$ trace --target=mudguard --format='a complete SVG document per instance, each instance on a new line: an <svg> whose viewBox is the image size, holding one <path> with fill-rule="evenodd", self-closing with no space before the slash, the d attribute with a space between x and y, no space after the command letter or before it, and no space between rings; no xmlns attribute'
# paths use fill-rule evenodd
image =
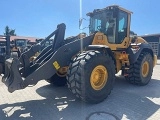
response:
<svg viewBox="0 0 160 120"><path fill-rule="evenodd" d="M139 44L131 44L127 50L127 52L129 55L129 60L131 64L135 63L137 60L142 51L144 51L149 52L152 56L154 59L154 53L152 48L150 44L146 43L143 43ZM133 49L132 46L138 46L138 49Z"/></svg>
<svg viewBox="0 0 160 120"><path fill-rule="evenodd" d="M87 50L94 50L103 51L104 53L104 51L108 53L112 58L114 61L114 62L116 66L116 61L112 51L109 47L110 46L102 45L89 45L87 48Z"/></svg>

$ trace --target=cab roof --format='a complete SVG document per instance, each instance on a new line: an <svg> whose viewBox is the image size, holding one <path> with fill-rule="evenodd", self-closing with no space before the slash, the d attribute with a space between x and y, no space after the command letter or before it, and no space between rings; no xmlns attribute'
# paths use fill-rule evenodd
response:
<svg viewBox="0 0 160 120"><path fill-rule="evenodd" d="M106 10L113 9L113 8L117 8L123 11L129 13L127 14L131 14L134 13L130 11L117 5L112 5L108 6L106 8L98 9L94 9L93 12L90 12L85 15L90 16L92 14Z"/></svg>

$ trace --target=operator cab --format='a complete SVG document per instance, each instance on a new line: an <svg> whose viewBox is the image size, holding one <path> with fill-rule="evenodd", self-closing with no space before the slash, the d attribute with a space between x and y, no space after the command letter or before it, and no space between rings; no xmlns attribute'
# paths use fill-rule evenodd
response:
<svg viewBox="0 0 160 120"><path fill-rule="evenodd" d="M112 44L121 44L125 37L129 37L130 25L130 17L132 12L129 11L116 5L112 5L114 6L109 6L103 9L96 9L92 12L88 13L87 16L90 16L90 20L89 33L91 34L99 31L100 32L104 33L107 37L109 43Z"/></svg>

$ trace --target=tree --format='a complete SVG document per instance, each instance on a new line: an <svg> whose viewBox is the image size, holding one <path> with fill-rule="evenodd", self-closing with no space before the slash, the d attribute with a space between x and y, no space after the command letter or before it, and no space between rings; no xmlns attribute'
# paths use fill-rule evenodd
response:
<svg viewBox="0 0 160 120"><path fill-rule="evenodd" d="M7 27L6 25L4 35L8 35L7 34L9 35L16 36L15 31L15 29L10 29L8 25Z"/></svg>

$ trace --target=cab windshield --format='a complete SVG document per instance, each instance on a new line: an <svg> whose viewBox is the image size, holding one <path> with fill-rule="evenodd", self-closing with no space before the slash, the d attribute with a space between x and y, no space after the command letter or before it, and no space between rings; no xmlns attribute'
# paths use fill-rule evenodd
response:
<svg viewBox="0 0 160 120"><path fill-rule="evenodd" d="M112 24L109 24L114 22L113 16L113 12L112 11L104 10L106 11L98 12L92 16L90 18L90 23L89 32L91 33L95 33L93 32L99 31L105 33L110 25Z"/></svg>
<svg viewBox="0 0 160 120"><path fill-rule="evenodd" d="M127 38L127 29L128 17L128 13L125 12L120 10L116 12L115 11L113 16L113 11L109 10L102 10L104 11L99 11L90 15L90 26L89 31L91 35L93 33L99 31L105 34L107 37L108 42L112 44L120 44L125 38L126 36Z"/></svg>

